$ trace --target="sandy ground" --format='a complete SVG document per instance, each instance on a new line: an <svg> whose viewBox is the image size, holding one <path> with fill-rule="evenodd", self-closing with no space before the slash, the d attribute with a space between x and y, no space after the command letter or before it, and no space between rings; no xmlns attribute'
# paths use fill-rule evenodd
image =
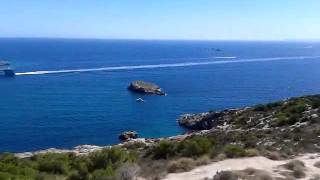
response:
<svg viewBox="0 0 320 180"><path fill-rule="evenodd" d="M198 167L189 172L179 173L172 173L167 175L164 179L167 180L202 180L207 177L211 178L218 172L224 170L242 170L248 168L253 168L263 170L268 172L274 176L281 177L277 170L285 170L279 166L286 163L291 160L285 160L277 161L268 159L264 157L259 156L257 157L244 158L236 159L230 159L221 161ZM295 158L304 162L306 167L306 171L307 177L303 179L308 179L313 176L320 173L320 169L313 166L315 162L320 161L320 153L318 154L306 154L299 156Z"/></svg>

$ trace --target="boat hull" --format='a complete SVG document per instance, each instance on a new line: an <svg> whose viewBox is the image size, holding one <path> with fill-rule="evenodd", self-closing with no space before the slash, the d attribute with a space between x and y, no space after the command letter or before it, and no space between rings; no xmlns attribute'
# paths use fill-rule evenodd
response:
<svg viewBox="0 0 320 180"><path fill-rule="evenodd" d="M14 70L10 69L5 69L7 70L0 70L0 76L10 77L14 77L15 75L15 74Z"/></svg>

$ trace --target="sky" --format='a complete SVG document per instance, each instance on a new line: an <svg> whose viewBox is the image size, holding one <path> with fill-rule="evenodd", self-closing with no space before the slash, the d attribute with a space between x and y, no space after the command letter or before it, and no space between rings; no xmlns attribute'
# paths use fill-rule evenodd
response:
<svg viewBox="0 0 320 180"><path fill-rule="evenodd" d="M169 39L202 40L275 40L298 39L320 39L320 0L0 0L0 37L30 37L85 38L130 39Z"/></svg>

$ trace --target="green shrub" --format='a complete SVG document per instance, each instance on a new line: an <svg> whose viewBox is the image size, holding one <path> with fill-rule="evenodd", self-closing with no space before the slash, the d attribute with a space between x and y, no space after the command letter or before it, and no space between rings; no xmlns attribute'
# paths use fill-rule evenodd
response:
<svg viewBox="0 0 320 180"><path fill-rule="evenodd" d="M262 104L257 104L259 105L254 106L253 110L256 111L266 111L267 109L267 107L266 106Z"/></svg>
<svg viewBox="0 0 320 180"><path fill-rule="evenodd" d="M5 153L0 155L0 171L2 174L2 176L6 176L11 175L9 176L18 178L17 177L25 179L26 177L35 178L37 172L34 168L33 170L34 165L32 163L28 163L26 160L22 160L16 157L12 154L8 153ZM2 178L5 179L7 178Z"/></svg>
<svg viewBox="0 0 320 180"><path fill-rule="evenodd" d="M36 156L36 159L38 163L38 170L42 172L52 173L53 174L67 174L67 173L69 170L69 159L68 154L61 154L51 153L47 153L45 154L41 154Z"/></svg>
<svg viewBox="0 0 320 180"><path fill-rule="evenodd" d="M226 147L225 145L224 152L228 158L241 157L245 156L246 155L245 151L242 147L235 145L227 145Z"/></svg>
<svg viewBox="0 0 320 180"><path fill-rule="evenodd" d="M175 155L176 153L175 149L175 145L171 142L164 140L162 141L161 141L151 149L151 153L153 158L156 159L167 159L167 158Z"/></svg>
<svg viewBox="0 0 320 180"><path fill-rule="evenodd" d="M95 170L92 174L92 178L90 179L95 180L110 180L114 179L114 175L115 173L113 169L110 166L105 169L99 169Z"/></svg>
<svg viewBox="0 0 320 180"><path fill-rule="evenodd" d="M121 148L114 147L112 148L108 148L88 154L87 156L77 156L72 153L45 153L36 155L30 158L22 159L16 157L12 154L5 153L0 155L0 180L4 179L35 180L33 179L42 180L51 180L62 179L74 180L99 179L114 179L115 172L124 164L136 161L137 155Z"/></svg>
<svg viewBox="0 0 320 180"><path fill-rule="evenodd" d="M13 176L11 174L4 172L0 172L0 180L9 180L13 179Z"/></svg>
<svg viewBox="0 0 320 180"><path fill-rule="evenodd" d="M107 148L100 151L97 151L89 154L88 159L89 157L89 167L88 167L90 171L98 169L104 169L110 166L114 169L118 168L123 164L129 162L133 162L135 161L137 157L133 154L121 148L115 147L111 147L113 148Z"/></svg>
<svg viewBox="0 0 320 180"><path fill-rule="evenodd" d="M187 139L179 143L177 150L182 156L189 157L198 157L207 153L213 150L213 142L206 137L202 137L199 136L188 139Z"/></svg>
<svg viewBox="0 0 320 180"><path fill-rule="evenodd" d="M266 111L271 110L271 109L282 105L282 102L278 101L279 102L274 102L263 105L264 104L259 104L255 106L254 106L253 110L256 111Z"/></svg>

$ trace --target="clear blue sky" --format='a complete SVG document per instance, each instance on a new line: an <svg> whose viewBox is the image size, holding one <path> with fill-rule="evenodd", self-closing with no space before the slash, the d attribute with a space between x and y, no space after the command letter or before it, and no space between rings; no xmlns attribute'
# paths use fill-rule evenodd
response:
<svg viewBox="0 0 320 180"><path fill-rule="evenodd" d="M201 39L216 40L227 39L260 40L303 39L320 39L320 0L0 0L0 37L59 37L82 38L124 38L147 39Z"/></svg>

